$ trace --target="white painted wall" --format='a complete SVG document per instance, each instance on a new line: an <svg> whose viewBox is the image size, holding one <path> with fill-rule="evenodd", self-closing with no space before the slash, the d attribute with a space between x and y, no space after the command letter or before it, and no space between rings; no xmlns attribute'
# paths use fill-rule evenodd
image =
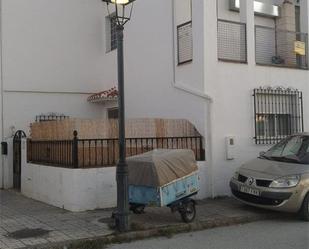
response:
<svg viewBox="0 0 309 249"><path fill-rule="evenodd" d="M205 172L205 178L210 177L208 188L213 184L213 190L207 191L216 195L226 195L230 194L228 183L236 168L249 159L256 157L260 151L265 150L270 146L258 146L254 144L254 117L252 99L252 92L254 88L265 86L275 86L294 87L304 92L304 113L305 129L309 129L308 97L309 93L308 85L309 79L308 71L281 68L255 66L254 24L263 25L273 27L274 22L271 18L253 17L249 18L248 46L249 64L245 65L219 62L217 58L217 10L221 18L240 21L240 14L228 11L226 0L219 0L218 9L215 1L193 1L193 34L195 52L193 62L183 68L176 67L176 81L184 84L186 88L210 95L213 99L212 105L204 99L174 89L169 85L171 78L170 73L173 66L171 54L170 39L171 28L169 23L171 10L169 2L159 0L151 2L147 1L136 3L133 18L126 28L126 86L126 100L128 116L132 117L147 116L155 116L180 118L186 118L193 122L202 134L206 137L207 165ZM236 151L235 160L229 162L225 158L225 136L234 135L236 139ZM106 68L112 67L114 62L109 56L115 56L111 54L105 57ZM159 11L144 11L154 9Z"/></svg>
<svg viewBox="0 0 309 249"><path fill-rule="evenodd" d="M3 169L4 177L3 188L5 189L9 189L13 187L13 138L8 138L3 141L6 141L8 144L8 153L7 155L3 155Z"/></svg>
<svg viewBox="0 0 309 249"><path fill-rule="evenodd" d="M92 93L104 90L102 69L105 50L103 43L104 36L102 27L104 23L103 4L100 0L87 1L81 0L55 0L51 2L46 0L29 0L25 1L13 0L2 0L1 20L2 32L2 57L3 81L4 137L10 136L10 126L14 125L16 129L22 129L28 132L30 122L34 121L35 116L42 113L55 112L63 113L71 117L94 118L102 117L104 111L102 106L94 105L87 103L87 97Z"/></svg>
<svg viewBox="0 0 309 249"><path fill-rule="evenodd" d="M259 152L268 149L269 146L255 145L253 140L254 134L254 114L252 94L254 88L265 86L274 86L293 87L298 89L303 92L304 98L304 114L305 130L309 130L309 71L291 69L257 66L251 53L248 66L235 63L226 63L218 61L217 56L215 51L205 49L205 86L206 92L210 94L214 100L212 107L212 127L211 131L212 135L212 167L214 187L214 195L225 195L230 193L228 183L230 178L235 170L246 161L252 158L257 157ZM229 162L225 158L225 137L232 134L236 139L236 151L235 160ZM205 48L215 48L217 43L216 32L214 25L205 25L204 33L205 35ZM205 13L205 23L213 23L216 19L216 4L208 0L204 7ZM254 37L248 37L249 47L254 48ZM250 23L252 31L254 23ZM250 35L254 35L251 31Z"/></svg>
<svg viewBox="0 0 309 249"><path fill-rule="evenodd" d="M87 101L88 94L79 94L57 93L50 93L46 92L42 93L24 92L5 92L4 97L4 104L6 107L4 110L4 131L7 136L11 133L10 127L15 125L15 130L24 130L28 136L29 135L30 123L34 122L36 115L40 115L42 113L47 113L52 112L61 113L74 118L98 118L103 116L104 110L104 106L100 105L95 105L88 102Z"/></svg>
<svg viewBox="0 0 309 249"><path fill-rule="evenodd" d="M2 60L2 25L0 25L0 138L2 142L4 140L3 127L3 85ZM0 153L0 188L3 188L4 186L5 177L4 174L4 159L2 155L2 153ZM0 22L2 22L2 1L0 1Z"/></svg>
<svg viewBox="0 0 309 249"><path fill-rule="evenodd" d="M116 182L115 177L116 171L116 167L106 168L82 169L69 169L32 164L28 164L26 161L26 140L22 140L22 149L21 190L22 194L28 197L54 206L75 212L105 208L110 208L116 206Z"/></svg>
<svg viewBox="0 0 309 249"><path fill-rule="evenodd" d="M4 81L5 90L23 90L65 92L94 92L102 90L102 82L104 75L101 71L104 53L102 28L104 21L102 0L94 0L90 1L80 0L53 0L52 2L47 0L29 0L25 1L15 0L2 0L3 5L2 14L3 40L3 59Z"/></svg>
<svg viewBox="0 0 309 249"><path fill-rule="evenodd" d="M200 190L196 196L196 199L201 200L202 200L210 196L211 196L210 187L209 189L210 183L209 175L209 167L206 162L197 162L199 173L199 180Z"/></svg>
<svg viewBox="0 0 309 249"><path fill-rule="evenodd" d="M28 164L26 167L22 168L22 194L30 198L61 208L71 211L76 212L105 208L115 207L116 201L115 168L85 169L65 169L61 168Z"/></svg>
<svg viewBox="0 0 309 249"><path fill-rule="evenodd" d="M218 11L218 18L221 19L238 22L242 21L241 20L239 12L231 11L229 9L229 0L215 0L218 4L217 13ZM255 16L255 24L269 27L274 27L275 25L274 19L270 18L266 18L258 16ZM260 2L264 2L269 4L272 1L268 0L257 0Z"/></svg>
<svg viewBox="0 0 309 249"><path fill-rule="evenodd" d="M192 20L192 0L178 0L175 5L175 19L176 25L180 25L184 23L188 22Z"/></svg>
<svg viewBox="0 0 309 249"><path fill-rule="evenodd" d="M125 28L125 76L126 112L128 118L150 117L171 118L182 118L190 120L206 139L207 160L203 179L208 179L207 192L217 195L229 194L228 181L234 170L246 160L255 156L267 147L255 146L252 139L254 135L252 97L253 88L263 86L292 86L304 92L304 114L305 128L309 129L309 115L307 106L309 106L308 71L255 66L252 53L254 49L253 26L251 21L249 44L249 64L245 65L217 62L217 1L192 0L194 51L193 62L179 67L175 67L175 24L173 25L173 8L171 0L136 1L132 18ZM16 129L28 129L29 122L40 112L60 112L72 116L92 118L102 114L100 105L91 105L86 103L87 93L99 91L116 85L116 50L106 54L105 23L106 9L100 0L87 1L83 0L30 0L26 1L12 0L3 0L2 22L3 30L3 48L4 110L5 136L9 135L11 125L15 125ZM234 161L225 161L225 140L226 135L234 135L236 139L237 153ZM240 20L239 14L231 12L219 5L218 14L221 19L236 18ZM256 17L253 24L273 24L264 18ZM72 184L81 176L71 178ZM210 105L209 94L214 101ZM54 179L60 179L59 175Z"/></svg>
<svg viewBox="0 0 309 249"><path fill-rule="evenodd" d="M176 52L173 54L175 60L174 65L174 76L173 80L176 85L179 85L196 90L197 91L204 92L204 87L203 83L204 79L204 70L203 72L204 59L202 55L204 48L204 41L201 36L200 32L203 28L203 14L202 10L203 2L201 1L192 1L186 0L185 3L176 1L174 3L175 10L174 13L174 24L173 21L173 16L170 21L174 27L174 48L171 50ZM193 61L189 63L183 64L178 66L177 53L177 26L182 23L179 22L184 20L188 21L189 11L191 15L192 10L192 25L193 47ZM190 8L190 3L192 3L192 8Z"/></svg>
<svg viewBox="0 0 309 249"><path fill-rule="evenodd" d="M48 204L54 206L75 212L115 207L116 205L116 191L115 168L82 169L68 169L30 164L28 164L22 168L22 186L21 190L22 194L28 197Z"/></svg>
<svg viewBox="0 0 309 249"><path fill-rule="evenodd" d="M0 136L3 140L11 135L11 126L15 126L15 130L22 129L29 135L29 124L34 121L36 115L43 113L54 112L62 113L72 117L89 118L100 118L105 114L104 105L94 105L87 103L87 98L90 94L104 90L103 79L105 77L102 71L105 48L102 41L104 37L102 27L104 23L103 4L100 0L87 1L83 0L55 0L51 1L43 0L29 0L25 1L15 0L2 0L1 17L1 85L0 108L4 112L0 124ZM2 157L0 154L0 187L3 187L3 164ZM115 81L110 83L115 86Z"/></svg>
<svg viewBox="0 0 309 249"><path fill-rule="evenodd" d="M173 87L174 77L173 73L174 61L174 46L172 18L172 1L160 0L154 1L140 1L135 3L132 19L125 28L125 83L126 113L128 118L150 117L167 118L182 118L190 120L203 135L206 119L200 118L206 111L206 101L202 98L193 96ZM204 1L193 1L193 13L196 13L193 18L193 35L197 39L194 39L194 63L181 66L177 69L176 80L188 87L192 87L198 91L204 92L203 67L203 55L199 52L203 50L203 40L198 38L203 23L201 6ZM105 76L104 85L108 85L112 82L116 82L116 51L112 51L104 56L104 65L102 73ZM183 72L184 77L177 77Z"/></svg>

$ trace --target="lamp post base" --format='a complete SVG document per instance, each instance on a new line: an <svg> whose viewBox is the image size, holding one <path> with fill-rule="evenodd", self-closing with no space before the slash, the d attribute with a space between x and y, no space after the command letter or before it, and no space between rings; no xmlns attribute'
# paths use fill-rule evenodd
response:
<svg viewBox="0 0 309 249"><path fill-rule="evenodd" d="M117 210L115 214L115 223L116 227L119 232L125 232L129 230L129 205L128 176L128 165L124 162L119 162L117 165L117 170L116 174L117 178Z"/></svg>

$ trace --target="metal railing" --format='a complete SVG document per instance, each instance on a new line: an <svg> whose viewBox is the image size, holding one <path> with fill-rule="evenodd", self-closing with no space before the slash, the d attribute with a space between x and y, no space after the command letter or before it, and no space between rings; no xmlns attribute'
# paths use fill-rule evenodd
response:
<svg viewBox="0 0 309 249"><path fill-rule="evenodd" d="M218 59L224 61L243 63L247 63L247 46L246 27L245 23L229 21L227 20L218 19L217 27L218 29Z"/></svg>
<svg viewBox="0 0 309 249"><path fill-rule="evenodd" d="M36 164L49 165L68 168L82 168L105 167L113 166L117 164L119 153L118 139L78 139L76 133L73 140L51 141L38 141L29 139L27 148L28 162ZM170 137L138 138L126 138L126 153L128 157L144 153L156 149L191 149L194 153L197 160L201 161L205 160L205 152L203 148L203 138L200 136L196 136L192 137Z"/></svg>
<svg viewBox="0 0 309 249"><path fill-rule="evenodd" d="M274 66L295 68L304 69L308 69L308 34L304 33L281 30L274 28L262 26L255 26L256 53L256 63L262 65L270 65ZM296 50L297 46L301 46L300 50L297 53Z"/></svg>
<svg viewBox="0 0 309 249"><path fill-rule="evenodd" d="M61 121L67 119L71 118L70 117L63 114L40 114L42 115L37 115L35 119L36 122L55 121Z"/></svg>
<svg viewBox="0 0 309 249"><path fill-rule="evenodd" d="M68 140L46 141L40 141L28 139L27 142L27 161L33 163L37 163L45 165L64 166L62 167L75 168L73 157L73 140Z"/></svg>

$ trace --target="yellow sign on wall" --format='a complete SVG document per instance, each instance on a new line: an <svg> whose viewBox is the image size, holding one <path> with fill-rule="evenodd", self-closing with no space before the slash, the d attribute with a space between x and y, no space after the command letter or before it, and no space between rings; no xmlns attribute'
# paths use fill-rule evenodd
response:
<svg viewBox="0 0 309 249"><path fill-rule="evenodd" d="M294 50L296 54L304 56L306 55L306 46L305 42L297 41L295 41L294 46Z"/></svg>

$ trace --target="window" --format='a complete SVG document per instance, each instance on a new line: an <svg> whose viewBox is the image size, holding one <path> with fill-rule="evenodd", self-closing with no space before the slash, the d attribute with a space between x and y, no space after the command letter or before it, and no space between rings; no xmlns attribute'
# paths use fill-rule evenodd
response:
<svg viewBox="0 0 309 249"><path fill-rule="evenodd" d="M176 33L177 37L175 37L177 44L177 49L178 65L179 65L193 61L193 45L192 22L192 0L176 0L175 3L175 13L174 18L176 26Z"/></svg>
<svg viewBox="0 0 309 249"><path fill-rule="evenodd" d="M177 36L178 54L178 65L193 61L193 47L192 28L192 20L188 22L181 25L177 26Z"/></svg>
<svg viewBox="0 0 309 249"><path fill-rule="evenodd" d="M247 63L247 47L246 28L246 24L244 23L218 19L217 27L218 55L218 59L222 61L242 63Z"/></svg>
<svg viewBox="0 0 309 249"><path fill-rule="evenodd" d="M303 107L302 92L295 90L278 88L278 89L267 88L267 89L260 88L254 90L254 112L255 136L256 144L271 144L276 143L290 135L303 131Z"/></svg>
<svg viewBox="0 0 309 249"><path fill-rule="evenodd" d="M118 113L118 108L110 108L112 109L108 109L108 119L118 119L118 115L119 111Z"/></svg>
<svg viewBox="0 0 309 249"><path fill-rule="evenodd" d="M290 135L288 131L289 131L289 127L293 126L292 125L291 115L289 114L260 114L260 113L256 115L257 130L257 134L259 137L263 137L267 136L272 137L285 136Z"/></svg>
<svg viewBox="0 0 309 249"><path fill-rule="evenodd" d="M116 30L115 13L106 17L106 52L109 52L116 49L117 47L117 41Z"/></svg>

